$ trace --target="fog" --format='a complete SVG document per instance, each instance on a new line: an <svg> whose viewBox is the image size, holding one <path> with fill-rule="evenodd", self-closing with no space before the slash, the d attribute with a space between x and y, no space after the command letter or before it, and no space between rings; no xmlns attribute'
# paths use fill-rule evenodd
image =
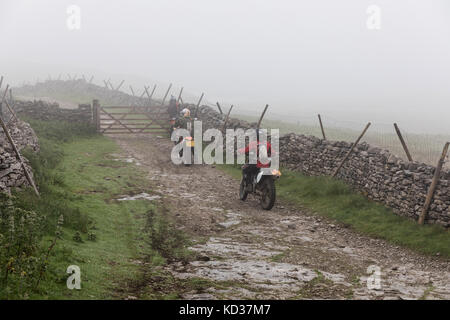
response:
<svg viewBox="0 0 450 320"><path fill-rule="evenodd" d="M450 104L450 3L446 0L340 0L291 1L259 0L149 0L87 0L83 1L47 0L0 0L0 71L9 83L18 84L61 74L95 75L97 83L109 77L118 83L122 78L136 85L172 83L193 94L205 93L209 102L221 101L225 105L234 104L236 109L246 113L261 110L267 102L270 106L268 115L277 116L294 121L311 118L318 113L340 120L363 124L368 121L389 124L397 122L408 131L449 134ZM80 7L80 29L70 30L67 25L69 4ZM379 29L370 29L367 25L369 5L377 5L381 10Z"/></svg>

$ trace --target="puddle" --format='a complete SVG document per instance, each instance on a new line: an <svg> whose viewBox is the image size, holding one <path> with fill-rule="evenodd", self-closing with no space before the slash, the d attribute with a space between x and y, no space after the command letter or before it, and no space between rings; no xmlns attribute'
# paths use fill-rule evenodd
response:
<svg viewBox="0 0 450 320"><path fill-rule="evenodd" d="M281 251L276 250L269 250L262 245L257 246L257 245L234 242L229 238L221 238L211 237L206 244L198 245L189 248L194 251L201 252L212 255L225 255L229 257L243 257L254 258L256 257L267 258L281 253Z"/></svg>
<svg viewBox="0 0 450 320"><path fill-rule="evenodd" d="M255 292L262 295L261 298L284 299L295 296L306 283L318 277L318 273L316 271L300 266L287 263L272 262L252 259L248 260L241 260L232 259L223 261L197 261L190 263L187 269L180 271L172 270L172 274L178 278L183 279L195 277L200 277L215 281L231 281L236 282L236 286L220 293L230 297L237 297L245 299L250 298L256 298ZM324 278L335 283L349 285L344 282L344 275L321 272ZM244 284L252 291L245 290L245 292L240 288L238 283ZM251 287L247 286L251 283Z"/></svg>
<svg viewBox="0 0 450 320"><path fill-rule="evenodd" d="M250 281L258 287L262 287L266 288L271 287L284 288L293 286L298 287L299 281L306 282L315 278L318 274L312 270L297 266L285 263L280 263L257 260L253 260L241 261L234 260L230 261L211 261L207 262L197 261L190 263L195 269L193 273L178 273L179 278L188 277L202 277L218 281Z"/></svg>
<svg viewBox="0 0 450 320"><path fill-rule="evenodd" d="M158 195L154 195L152 196L146 193L142 193L134 196L125 196L122 198L116 199L119 201L132 201L136 200L143 199L151 201L162 198Z"/></svg>
<svg viewBox="0 0 450 320"><path fill-rule="evenodd" d="M231 212L227 212L229 213L226 213L226 217L229 218L227 221L219 223L218 224L225 228L228 228L234 225L240 224L241 220L239 219L241 216L240 214Z"/></svg>
<svg viewBox="0 0 450 320"><path fill-rule="evenodd" d="M196 194L190 193L181 193L180 196L184 198L192 198L197 196Z"/></svg>
<svg viewBox="0 0 450 320"><path fill-rule="evenodd" d="M223 222L217 224L225 228L228 228L234 225L236 225L240 223L240 220L230 220Z"/></svg>
<svg viewBox="0 0 450 320"><path fill-rule="evenodd" d="M112 160L117 161L129 163L133 163L137 165L137 166L141 166L142 165L137 159L133 158L117 159L117 158Z"/></svg>

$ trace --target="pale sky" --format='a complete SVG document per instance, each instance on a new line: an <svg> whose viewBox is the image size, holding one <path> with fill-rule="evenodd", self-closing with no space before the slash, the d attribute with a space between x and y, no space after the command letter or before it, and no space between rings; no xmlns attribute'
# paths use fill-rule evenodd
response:
<svg viewBox="0 0 450 320"><path fill-rule="evenodd" d="M261 109L267 102L271 106L270 111L299 121L320 113L338 119L360 122L400 123L409 131L450 133L450 2L446 0L317 0L311 1L269 0L72 0L0 0L0 71L11 84L65 73L95 75L97 82L109 77L118 83L123 78L136 84L173 83L194 94L205 92L208 101L234 104L243 109ZM69 30L66 24L68 5L77 5L81 10L81 30ZM380 30L371 30L366 26L368 5L377 5L381 10Z"/></svg>

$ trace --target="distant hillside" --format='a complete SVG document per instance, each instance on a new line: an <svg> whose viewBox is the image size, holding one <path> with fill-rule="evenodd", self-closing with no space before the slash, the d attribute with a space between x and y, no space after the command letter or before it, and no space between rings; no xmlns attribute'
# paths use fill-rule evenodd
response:
<svg viewBox="0 0 450 320"><path fill-rule="evenodd" d="M94 84L91 84L82 79L77 80L70 80L66 81L58 80L50 80L43 82L36 83L35 85L26 85L19 87L13 88L14 96L21 98L26 98L37 99L44 98L44 100L53 99L58 102L64 102L77 105L83 103L92 103L92 99L98 99L102 105L127 105L148 102L148 98L145 96L144 98L134 97L121 91L108 89ZM157 98L152 101L159 101Z"/></svg>

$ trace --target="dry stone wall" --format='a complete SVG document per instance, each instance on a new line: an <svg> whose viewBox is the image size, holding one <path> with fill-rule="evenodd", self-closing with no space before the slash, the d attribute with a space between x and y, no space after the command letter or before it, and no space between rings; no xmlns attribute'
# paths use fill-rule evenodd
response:
<svg viewBox="0 0 450 320"><path fill-rule="evenodd" d="M39 100L40 101L16 101L14 109L19 116L24 115L34 119L49 121L49 120L64 121L79 122L88 123L92 122L92 110L91 105L87 104L80 104L77 109L61 109L57 103L50 103Z"/></svg>
<svg viewBox="0 0 450 320"><path fill-rule="evenodd" d="M396 214L417 220L423 206L436 167L417 162L406 162L385 150L372 146L366 143L360 143L356 148L337 176L371 199L384 204L393 209ZM280 137L280 162L283 167L310 175L330 175L352 146L350 143L339 141L328 141L312 136L308 136L291 133ZM427 222L439 224L447 228L450 228L450 171L442 171L439 184L428 214ZM204 130L211 128L222 128L225 116L207 106L203 106L199 109L198 117L203 123ZM242 128L246 129L257 125L231 118L227 128Z"/></svg>
<svg viewBox="0 0 450 320"><path fill-rule="evenodd" d="M10 193L11 189L16 188L21 188L29 185L24 173L23 169L15 154L2 129L0 129L0 192ZM21 121L9 123L10 124L8 129L19 151L27 147L36 152L39 150L38 140L32 128L28 123ZM23 157L29 172L32 174L32 171L28 164L27 158Z"/></svg>

